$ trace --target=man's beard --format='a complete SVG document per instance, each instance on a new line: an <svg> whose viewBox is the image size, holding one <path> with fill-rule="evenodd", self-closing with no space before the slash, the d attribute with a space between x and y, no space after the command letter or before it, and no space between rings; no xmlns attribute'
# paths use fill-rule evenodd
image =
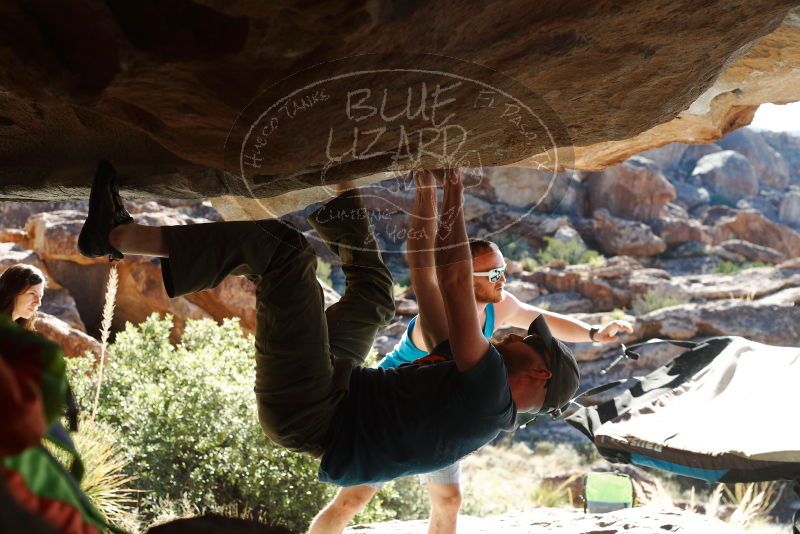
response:
<svg viewBox="0 0 800 534"><path fill-rule="evenodd" d="M482 288L476 286L474 289L475 294L476 302L480 304L497 303L502 300L502 291L493 288L489 291Z"/></svg>

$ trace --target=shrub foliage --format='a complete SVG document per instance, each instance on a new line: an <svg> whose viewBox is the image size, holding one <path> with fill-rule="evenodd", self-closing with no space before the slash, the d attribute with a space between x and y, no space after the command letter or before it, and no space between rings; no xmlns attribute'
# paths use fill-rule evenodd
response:
<svg viewBox="0 0 800 534"><path fill-rule="evenodd" d="M172 318L160 319L154 315L138 326L128 325L125 331L118 334L109 359L96 419L117 429L121 447L129 457L132 474L138 477L134 484L140 491L140 511L145 521L163 500L186 500L199 510L231 506L252 511L270 522L301 531L333 493L332 487L316 482L317 461L309 456L290 452L268 442L258 424L254 394L254 362L252 338L244 336L236 320L226 320L221 326L210 320L188 321L182 340L177 346L169 342ZM83 408L87 409L92 403L94 373L87 372L88 359L73 360L73 388Z"/></svg>

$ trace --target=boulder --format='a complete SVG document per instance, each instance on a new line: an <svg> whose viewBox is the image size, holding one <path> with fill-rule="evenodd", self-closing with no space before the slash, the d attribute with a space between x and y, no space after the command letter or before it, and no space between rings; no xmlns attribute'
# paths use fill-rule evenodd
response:
<svg viewBox="0 0 800 534"><path fill-rule="evenodd" d="M87 352L99 361L102 347L99 341L80 330L73 327L67 323L56 317L40 311L37 317L36 327L37 331L45 337L60 345L66 357L80 357L86 355Z"/></svg>
<svg viewBox="0 0 800 534"><path fill-rule="evenodd" d="M683 206L688 210L692 210L695 208L709 203L710 199L710 195L708 191L705 187L700 187L684 182L676 182L672 184L675 187L677 198L675 202Z"/></svg>
<svg viewBox="0 0 800 534"><path fill-rule="evenodd" d="M561 242L565 243L576 242L580 245L586 248L586 245L581 236L575 229L569 226L562 226L557 230L553 236L553 238Z"/></svg>
<svg viewBox="0 0 800 534"><path fill-rule="evenodd" d="M715 143L711 143L707 144L695 144L687 145L686 149L683 153L679 165L680 173L682 181L689 178L698 161L706 155L722 151L722 147Z"/></svg>
<svg viewBox="0 0 800 534"><path fill-rule="evenodd" d="M15 228L0 228L0 243L13 243L26 248L29 238L28 234L24 230Z"/></svg>
<svg viewBox="0 0 800 534"><path fill-rule="evenodd" d="M777 250L789 258L800 255L800 234L787 226L771 221L758 211L752 210L745 210L736 213L734 216L721 219L715 224L716 241L720 242L735 238L751 242Z"/></svg>
<svg viewBox="0 0 800 534"><path fill-rule="evenodd" d="M701 304L685 304L654 311L639 318L635 324L635 338L642 339L657 337L661 338L684 339L722 335L738 335L758 342L786 346L797 346L800 342L800 308L792 304L786 305L772 304L749 300L729 299Z"/></svg>
<svg viewBox="0 0 800 534"><path fill-rule="evenodd" d="M784 289L800 285L800 270L796 268L783 268L762 267L747 269L731 274L695 274L673 277L673 281L678 284L686 294L697 300L742 299L752 299L762 297Z"/></svg>
<svg viewBox="0 0 800 534"><path fill-rule="evenodd" d="M702 207L695 211L695 217L702 221L703 224L707 226L713 226L722 219L733 217L739 212L739 210L725 205L715 205Z"/></svg>
<svg viewBox="0 0 800 534"><path fill-rule="evenodd" d="M790 178L793 183L800 181L800 136L795 132L761 131L760 134L767 144L779 153L787 163L789 168Z"/></svg>
<svg viewBox="0 0 800 534"><path fill-rule="evenodd" d="M562 213L576 213L580 211L583 199L582 188L580 182L572 171L561 172L557 173L525 168L509 167L496 167L484 169L485 179L491 188L492 194L492 200L505 203L515 208L547 213L555 212Z"/></svg>
<svg viewBox="0 0 800 534"><path fill-rule="evenodd" d="M787 224L800 226L800 191L796 190L793 190L786 192L780 202L778 210L778 217L780 221Z"/></svg>
<svg viewBox="0 0 800 534"><path fill-rule="evenodd" d="M518 279L509 281L505 284L504 289L507 292L515 296L516 298L525 303L531 303L540 296L541 292L537 284Z"/></svg>
<svg viewBox="0 0 800 534"><path fill-rule="evenodd" d="M671 179L676 178L679 173L679 166L686 150L693 145L688 145L680 143L670 143L663 146L643 151L638 155L649 160L656 164L660 169L664 175Z"/></svg>
<svg viewBox="0 0 800 534"><path fill-rule="evenodd" d="M650 226L664 241L668 247L674 246L691 241L709 244L712 242L712 238L701 223L693 219L685 219L673 217L662 217L651 221Z"/></svg>
<svg viewBox="0 0 800 534"><path fill-rule="evenodd" d="M705 256L711 253L710 248L707 243L696 241L688 241L679 245L674 248L670 249L669 254L670 258L689 258Z"/></svg>
<svg viewBox="0 0 800 534"><path fill-rule="evenodd" d="M739 239L732 239L721 243L718 245L726 250L742 256L746 261L754 261L777 264L782 262L785 258L783 254L774 249Z"/></svg>
<svg viewBox="0 0 800 534"><path fill-rule="evenodd" d="M529 303L535 306L553 312L566 314L577 313L587 313L594 310L594 303L588 298L579 293L571 292L563 292L559 293L551 293L537 297Z"/></svg>
<svg viewBox="0 0 800 534"><path fill-rule="evenodd" d="M748 159L760 181L769 186L781 189L785 188L789 182L789 166L782 156L767 143L759 132L748 128L740 128L729 133L717 142L722 148L740 153Z"/></svg>
<svg viewBox="0 0 800 534"><path fill-rule="evenodd" d="M698 161L692 173L692 179L707 187L724 202L734 203L742 198L759 194L758 179L747 158L734 151L726 150L704 156Z"/></svg>
<svg viewBox="0 0 800 534"><path fill-rule="evenodd" d="M605 209L599 209L594 214L593 225L595 238L604 254L616 255L649 256L662 253L666 248L666 243L659 237L654 234L649 226L639 222L626 220L614 217Z"/></svg>
<svg viewBox="0 0 800 534"><path fill-rule="evenodd" d="M590 210L595 211L604 208L616 216L629 219L646 220L659 216L664 206L676 198L675 188L664 176L657 165L644 157L634 156L617 166L609 168L600 173L593 173L588 178L588 197Z"/></svg>

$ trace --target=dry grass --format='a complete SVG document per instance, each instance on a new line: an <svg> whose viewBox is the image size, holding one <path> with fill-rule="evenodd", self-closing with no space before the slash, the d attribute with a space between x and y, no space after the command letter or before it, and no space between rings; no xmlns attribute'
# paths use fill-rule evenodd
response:
<svg viewBox="0 0 800 534"><path fill-rule="evenodd" d="M520 442L509 446L487 446L465 459L462 465L462 488L464 493L462 513L477 516L500 514L513 510L521 510L542 507L570 507L577 497L569 493L569 487L576 478L583 475L595 462L588 463L575 448L565 444L553 445L545 442L535 451ZM542 484L543 479L565 475L566 479L556 484Z"/></svg>
<svg viewBox="0 0 800 534"><path fill-rule="evenodd" d="M97 384L93 406L92 415L92 420L94 422L98 407L100 392L102 384L106 357L108 340L110 333L113 317L119 280L116 265L111 267L105 293L105 301L102 315L101 330L101 356L99 366Z"/></svg>

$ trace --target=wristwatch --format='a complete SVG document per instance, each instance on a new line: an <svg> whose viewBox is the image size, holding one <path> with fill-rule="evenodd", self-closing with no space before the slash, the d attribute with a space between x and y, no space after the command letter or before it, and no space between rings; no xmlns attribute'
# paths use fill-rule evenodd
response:
<svg viewBox="0 0 800 534"><path fill-rule="evenodd" d="M589 336L591 341L594 342L596 334L599 332L599 328L596 326L592 326L589 330Z"/></svg>

